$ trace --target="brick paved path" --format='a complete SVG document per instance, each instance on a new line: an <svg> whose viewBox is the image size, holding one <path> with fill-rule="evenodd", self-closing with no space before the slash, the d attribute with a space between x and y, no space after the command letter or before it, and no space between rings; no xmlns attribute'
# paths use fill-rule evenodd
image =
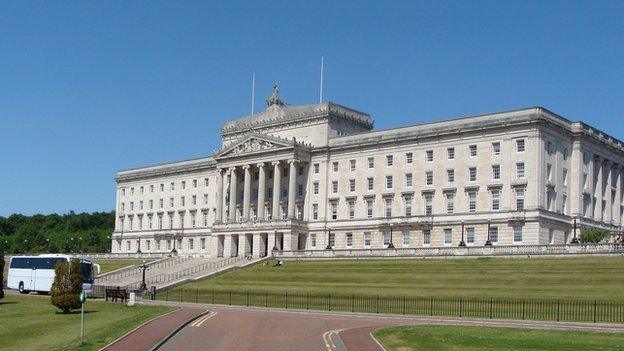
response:
<svg viewBox="0 0 624 351"><path fill-rule="evenodd" d="M108 351L147 351L151 349L166 338L177 329L190 321L207 312L206 308L198 307L188 307L186 306L172 312L159 317L151 321L128 334L102 350Z"/></svg>

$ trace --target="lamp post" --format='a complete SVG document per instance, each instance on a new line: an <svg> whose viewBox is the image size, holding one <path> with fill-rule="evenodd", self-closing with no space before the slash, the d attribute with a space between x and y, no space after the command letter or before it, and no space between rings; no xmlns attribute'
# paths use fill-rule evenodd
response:
<svg viewBox="0 0 624 351"><path fill-rule="evenodd" d="M141 241L139 236L137 248L137 253L140 254L141 252Z"/></svg>
<svg viewBox="0 0 624 351"><path fill-rule="evenodd" d="M393 229L394 223L390 223L389 225L390 229L390 241L387 247L389 249L394 249L395 247L393 243Z"/></svg>
<svg viewBox="0 0 624 351"><path fill-rule="evenodd" d="M28 251L28 240L26 239L24 239L24 252L27 253Z"/></svg>
<svg viewBox="0 0 624 351"><path fill-rule="evenodd" d="M106 237L107 241L107 245L106 243L108 250L109 254L112 250L112 243L110 239L110 236L108 236Z"/></svg>
<svg viewBox="0 0 624 351"><path fill-rule="evenodd" d="M4 244L3 252L6 254L8 250L8 241L6 240L5 239Z"/></svg>
<svg viewBox="0 0 624 351"><path fill-rule="evenodd" d="M277 237L278 233L276 229L274 231L274 245L272 249L273 253L274 252L280 251L279 250L277 246Z"/></svg>
<svg viewBox="0 0 624 351"><path fill-rule="evenodd" d="M461 234L462 234L460 243L459 244L460 247L462 247L466 246L466 244L464 240L464 231L465 227L464 220L462 220L461 223Z"/></svg>
<svg viewBox="0 0 624 351"><path fill-rule="evenodd" d="M147 290L146 281L145 283L146 277L146 270L148 269L148 265L146 265L146 261L144 260L143 260L141 265L138 268L142 270L142 281L140 285L140 289L143 290Z"/></svg>
<svg viewBox="0 0 624 351"><path fill-rule="evenodd" d="M577 244L579 243L579 239L577 237L577 228L578 228L577 224L577 220L578 219L574 218L573 223L573 237L571 241L572 244Z"/></svg>
<svg viewBox="0 0 624 351"><path fill-rule="evenodd" d="M333 247L331 245L331 239L330 241L331 235L331 227L329 226L327 226L328 234L327 239L327 243L326 250L333 250Z"/></svg>
<svg viewBox="0 0 624 351"><path fill-rule="evenodd" d="M485 244L485 246L492 246L492 241L491 243L490 235L491 219L488 219L487 234L487 240Z"/></svg>

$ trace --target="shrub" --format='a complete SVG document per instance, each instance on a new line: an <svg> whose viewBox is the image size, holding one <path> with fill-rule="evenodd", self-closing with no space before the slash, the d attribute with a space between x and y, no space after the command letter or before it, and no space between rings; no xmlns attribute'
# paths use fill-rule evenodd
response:
<svg viewBox="0 0 624 351"><path fill-rule="evenodd" d="M581 232L580 239L582 243L597 243L601 242L604 238L606 234L602 231L595 228L586 228Z"/></svg>
<svg viewBox="0 0 624 351"><path fill-rule="evenodd" d="M3 285L4 275L3 277L4 271L4 256L2 255L0 255L0 298L1 300L4 296Z"/></svg>
<svg viewBox="0 0 624 351"><path fill-rule="evenodd" d="M59 262L55 267L55 277L51 289L51 303L63 311L64 315L68 313L73 309L79 309L81 306L79 296L82 290L83 279L82 272L82 268L79 260L75 259L71 259L70 262Z"/></svg>

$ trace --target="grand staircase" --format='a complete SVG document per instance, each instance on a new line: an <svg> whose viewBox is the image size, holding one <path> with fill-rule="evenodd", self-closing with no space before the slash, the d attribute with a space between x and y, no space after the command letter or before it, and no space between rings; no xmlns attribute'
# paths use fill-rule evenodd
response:
<svg viewBox="0 0 624 351"><path fill-rule="evenodd" d="M247 259L242 257L222 258L200 258L178 257L169 257L149 263L146 272L145 282L148 290L155 286L156 290L187 281L201 279L226 270L251 264L260 260L259 258ZM132 266L105 274L96 277L94 291L98 291L108 287L119 287L123 289L137 289L141 285L142 279L142 270L137 266Z"/></svg>

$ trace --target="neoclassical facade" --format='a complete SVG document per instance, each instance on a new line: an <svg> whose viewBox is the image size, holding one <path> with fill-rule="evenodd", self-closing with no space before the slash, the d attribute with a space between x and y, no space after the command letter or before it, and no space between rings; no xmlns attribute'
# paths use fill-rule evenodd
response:
<svg viewBox="0 0 624 351"><path fill-rule="evenodd" d="M285 105L275 87L265 111L225 123L220 130L223 146L210 157L120 171L116 178L116 226L112 241L112 252L171 252L210 257L227 257L241 255L264 256L272 250L306 250L460 246L552 244L571 243L584 227L597 227L616 235L623 225L624 143L582 122L573 122L540 107L515 110L376 131L369 115L331 102L299 106Z"/></svg>

